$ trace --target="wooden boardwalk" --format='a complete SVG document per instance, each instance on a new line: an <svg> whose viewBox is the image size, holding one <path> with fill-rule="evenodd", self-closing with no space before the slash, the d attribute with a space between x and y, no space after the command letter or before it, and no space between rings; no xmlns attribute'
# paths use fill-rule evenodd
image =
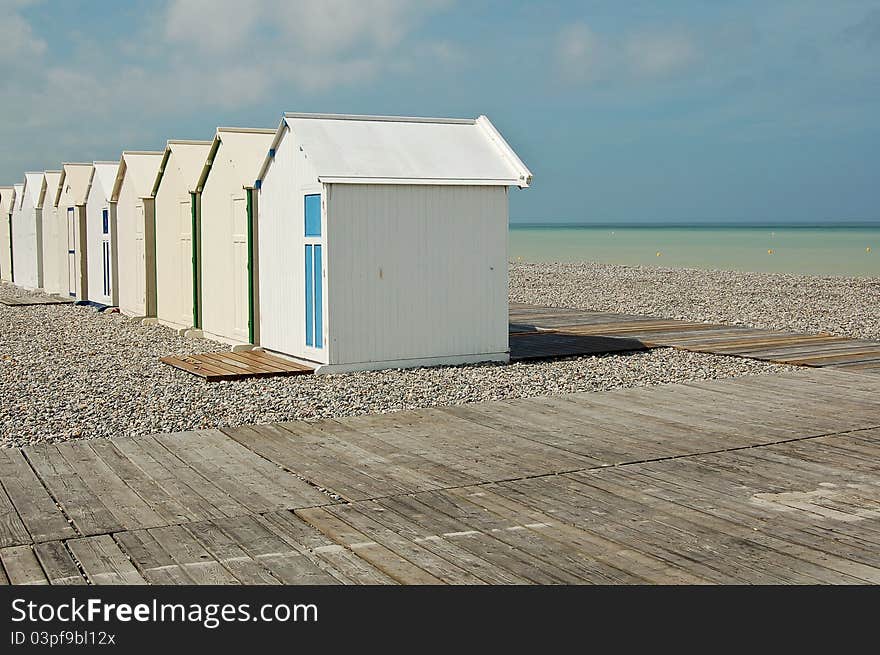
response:
<svg viewBox="0 0 880 655"><path fill-rule="evenodd" d="M48 305L69 304L75 303L73 298L65 298L60 296L38 295L33 296L10 296L0 297L0 304L11 307L24 306Z"/></svg>
<svg viewBox="0 0 880 655"><path fill-rule="evenodd" d="M780 583L880 583L880 376L824 368L778 375L505 401L304 423L298 422L141 437L80 441L0 451L0 581L26 584L215 583L279 584Z"/></svg>
<svg viewBox="0 0 880 655"><path fill-rule="evenodd" d="M311 374L313 369L293 361L262 351L246 351L242 352L227 352L190 355L168 356L160 358L161 362L195 375L209 382L226 381L254 378Z"/></svg>
<svg viewBox="0 0 880 655"><path fill-rule="evenodd" d="M699 323L642 316L549 307L512 303L510 307L511 344L511 359L526 359L531 352L546 352L548 357L575 354L595 354L624 350L635 350L659 347L672 347L690 351L737 356L774 362L813 367L828 367L880 373L880 342L835 336L828 334L805 334L766 330L737 326ZM578 338L582 338L583 352L570 352ZM602 344L608 345L608 350L602 351ZM596 348L588 353L590 344ZM554 351L554 343L561 346Z"/></svg>

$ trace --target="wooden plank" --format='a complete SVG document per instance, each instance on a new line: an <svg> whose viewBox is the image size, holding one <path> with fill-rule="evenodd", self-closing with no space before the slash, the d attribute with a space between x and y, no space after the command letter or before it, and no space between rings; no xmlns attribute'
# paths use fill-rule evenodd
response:
<svg viewBox="0 0 880 655"><path fill-rule="evenodd" d="M395 584L394 580L342 546L330 540L323 534L291 512L285 511L277 511L254 518L287 543L291 544L295 549L311 554L315 563L329 574L344 584L357 584L384 585Z"/></svg>
<svg viewBox="0 0 880 655"><path fill-rule="evenodd" d="M127 584L139 585L146 584L146 580L141 576L110 535L101 535L68 540L67 545L92 584L122 585Z"/></svg>
<svg viewBox="0 0 880 655"><path fill-rule="evenodd" d="M122 524L101 500L85 483L80 475L60 453L55 445L47 444L38 446L29 446L24 449L28 459L41 479L80 533L85 535L102 534L124 529Z"/></svg>
<svg viewBox="0 0 880 655"><path fill-rule="evenodd" d="M10 546L14 546L32 543L31 537L26 529L4 488L0 485L0 548ZM0 451L0 458L3 457L2 451ZM4 482L0 479L0 483Z"/></svg>
<svg viewBox="0 0 880 655"><path fill-rule="evenodd" d="M301 506L325 505L334 501L329 496L303 480L241 445L220 431L204 431L199 434L204 441L204 454L224 463L224 469L230 473L236 472L255 485L261 494L276 504L278 509L290 509Z"/></svg>
<svg viewBox="0 0 880 655"><path fill-rule="evenodd" d="M17 525L16 518L30 536L17 543L22 543L47 541L67 538L76 536L76 532L71 526L19 449L0 450L0 478L5 494L0 491L0 510L3 514L2 527L0 527L0 545L12 545L9 540L23 537ZM8 514L9 508L7 501L14 507L18 517Z"/></svg>
<svg viewBox="0 0 880 655"><path fill-rule="evenodd" d="M304 365L260 352L247 351L239 353L222 352L160 357L161 362L201 377L210 382L237 380L252 377L264 377L298 375L312 373L313 369Z"/></svg>
<svg viewBox="0 0 880 655"><path fill-rule="evenodd" d="M313 368L307 365L296 362L284 357L279 356L264 350L252 350L242 354L246 355L249 359L253 359L260 362L270 363L289 370L301 370L307 372L314 372Z"/></svg>
<svg viewBox="0 0 880 655"><path fill-rule="evenodd" d="M169 451L206 478L250 512L266 511L275 508L276 502L267 498L257 490L259 485L248 479L247 471L238 463L233 463L234 469L229 471L223 467L230 462L229 456L220 456L217 452L205 447L200 435L197 431L167 435L156 435L154 438ZM219 455L216 459L212 455Z"/></svg>
<svg viewBox="0 0 880 655"><path fill-rule="evenodd" d="M0 549L0 560L10 584L15 585L48 585L49 582L30 545L19 545Z"/></svg>
<svg viewBox="0 0 880 655"><path fill-rule="evenodd" d="M126 553L139 572L148 583L163 585L181 585L192 584L196 582L179 563L174 560L151 531L145 529L117 533L115 537L122 550Z"/></svg>
<svg viewBox="0 0 880 655"><path fill-rule="evenodd" d="M208 430L157 436L157 440L196 470L208 477L231 496L254 512L258 512L327 503L332 500L304 481L280 469L241 445L227 438L225 434L216 430Z"/></svg>
<svg viewBox="0 0 880 655"><path fill-rule="evenodd" d="M206 362L202 362L191 358L185 358L174 356L166 356L160 358L160 362L167 364L171 366L206 379L208 381L220 381L237 379L235 375L213 366Z"/></svg>
<svg viewBox="0 0 880 655"><path fill-rule="evenodd" d="M166 521L155 511L104 462L86 442L68 442L57 445L58 452L64 457L76 473L98 498L107 499L107 508L126 530L163 525Z"/></svg>
<svg viewBox="0 0 880 655"><path fill-rule="evenodd" d="M211 555L241 583L247 585L276 585L282 583L279 579L242 549L240 545L233 538L212 522L204 521L183 526Z"/></svg>
<svg viewBox="0 0 880 655"><path fill-rule="evenodd" d="M233 538L242 550L268 570L284 584L338 584L338 580L317 565L309 554L293 546L281 538L253 516L246 516L219 520L212 522Z"/></svg>
<svg viewBox="0 0 880 655"><path fill-rule="evenodd" d="M104 463L140 497L163 520L164 524L173 524L192 520L196 518L187 508L166 492L166 490L120 452L110 440L90 440L88 445Z"/></svg>
<svg viewBox="0 0 880 655"><path fill-rule="evenodd" d="M168 526L159 528L153 528L149 530L150 535L158 542L166 553L183 569L186 574L195 584L206 585L224 585L239 584L239 582L231 573L212 557L193 535L181 526Z"/></svg>
<svg viewBox="0 0 880 655"><path fill-rule="evenodd" d="M499 568L492 563L459 546L449 539L441 535L429 534L419 525L410 520L408 516L389 509L374 501L352 503L352 507L362 512L368 512L371 519L387 527L397 534L417 544L422 548L433 553L447 561L456 563L487 584L526 584L531 581Z"/></svg>
<svg viewBox="0 0 880 655"><path fill-rule="evenodd" d="M424 532L426 541L438 536L446 539L476 556L492 563L492 565L519 580L529 584L558 584L572 581L572 577L564 572L552 571L534 556L512 547L490 534L457 521L439 511L431 505L421 501L430 494L420 494L416 496L402 496L381 499L377 502L384 508L395 512L418 524Z"/></svg>
<svg viewBox="0 0 880 655"><path fill-rule="evenodd" d="M33 550L45 573L49 583L53 585L85 585L86 582L63 542L59 541L49 541L33 545Z"/></svg>
<svg viewBox="0 0 880 655"><path fill-rule="evenodd" d="M349 549L357 555L402 584L441 584L442 580L415 565L384 546L372 540L366 535L331 514L324 507L296 510L297 515L322 532L335 542Z"/></svg>
<svg viewBox="0 0 880 655"><path fill-rule="evenodd" d="M185 510L185 514L193 521L206 520L214 517L243 513L246 509L233 502L228 496L213 485L205 478L191 469L161 446L154 441L144 437L124 437L112 439L113 446L149 477L170 496L176 500Z"/></svg>
<svg viewBox="0 0 880 655"><path fill-rule="evenodd" d="M350 505L338 505L325 508L327 512L356 529L372 540L410 562L446 584L484 584L483 580L464 567L464 562L461 567L453 561L448 560L425 548L420 544L403 536L379 522L373 519L372 515L377 513L376 506L364 502ZM373 507L371 512L367 507ZM378 511L385 512L380 507Z"/></svg>

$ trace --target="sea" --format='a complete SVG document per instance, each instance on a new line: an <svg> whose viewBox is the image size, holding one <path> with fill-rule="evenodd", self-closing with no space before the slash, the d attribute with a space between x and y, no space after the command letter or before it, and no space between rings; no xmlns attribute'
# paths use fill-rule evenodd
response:
<svg viewBox="0 0 880 655"><path fill-rule="evenodd" d="M757 272L866 277L880 277L880 224L854 225L611 225L556 223L511 223L509 234L510 256L513 261L542 262L578 262L583 261L634 266L638 265Z"/></svg>

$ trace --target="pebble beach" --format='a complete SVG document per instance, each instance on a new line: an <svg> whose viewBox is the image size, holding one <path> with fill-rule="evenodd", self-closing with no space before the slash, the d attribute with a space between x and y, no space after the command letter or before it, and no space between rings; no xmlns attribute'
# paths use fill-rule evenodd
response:
<svg viewBox="0 0 880 655"><path fill-rule="evenodd" d="M226 346L212 341L180 337L168 327L142 325L117 313L98 313L94 308L66 305L0 307L0 448L83 438L135 435L292 420L309 420L513 398L775 373L790 367L738 358L680 351L666 348L651 351L501 365L492 364L208 383L158 362L160 356L224 350ZM510 298L516 301L634 313L711 322L726 322L765 328L830 332L855 337L880 338L880 279L822 278L625 267L588 264L514 264L510 271ZM4 283L0 288L3 296L27 293Z"/></svg>

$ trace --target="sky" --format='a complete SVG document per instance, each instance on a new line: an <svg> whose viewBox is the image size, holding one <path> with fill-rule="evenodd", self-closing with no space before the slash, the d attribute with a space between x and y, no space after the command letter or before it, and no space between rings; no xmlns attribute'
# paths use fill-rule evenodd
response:
<svg viewBox="0 0 880 655"><path fill-rule="evenodd" d="M510 220L561 222L880 222L880 0L787 0L548 2L424 0L250 0L0 0L0 185L20 182L25 171L57 169L62 161L117 160L122 149L162 149L167 139L210 139L216 126L277 127L283 111L470 117L487 114L535 175L531 189L511 191Z"/></svg>

